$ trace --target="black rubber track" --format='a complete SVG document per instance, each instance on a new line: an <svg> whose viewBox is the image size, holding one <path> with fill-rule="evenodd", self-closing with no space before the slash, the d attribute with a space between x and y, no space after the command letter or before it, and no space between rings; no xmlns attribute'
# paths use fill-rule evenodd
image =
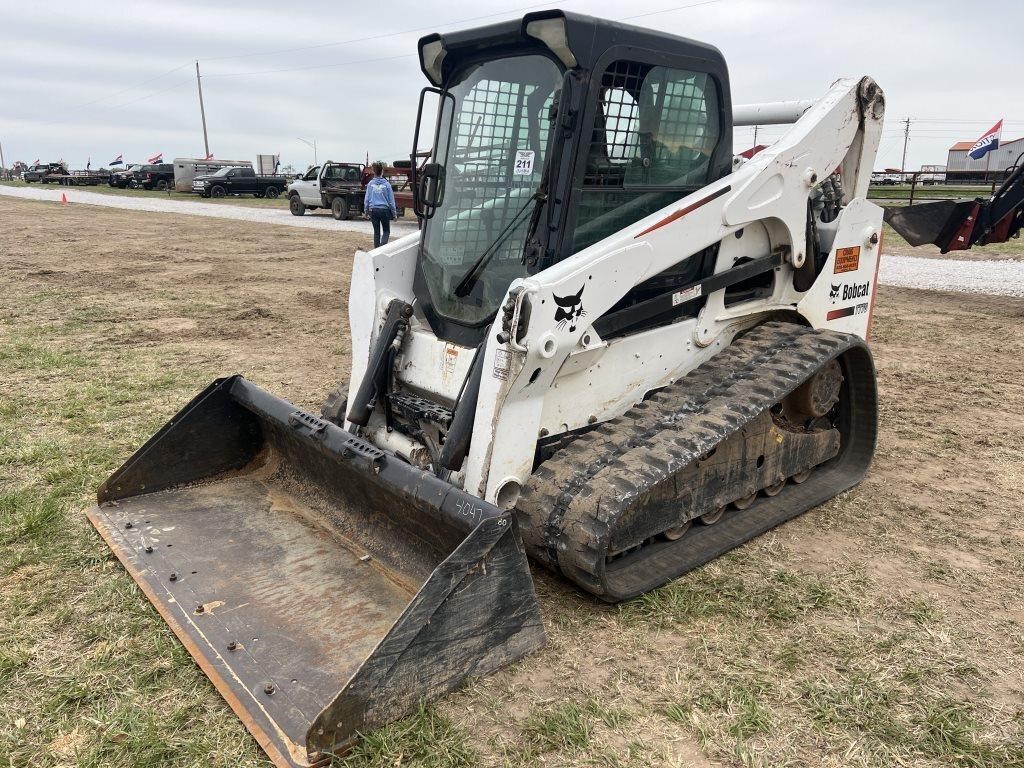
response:
<svg viewBox="0 0 1024 768"><path fill-rule="evenodd" d="M877 397L874 364L866 344L855 336L773 320L752 329L711 360L620 416L576 438L535 470L518 504L519 525L530 555L610 603L631 598L659 586L831 498L861 481L871 463L877 435ZM818 467L803 484L789 484L775 497L759 497L749 510L730 511L714 526L695 526L677 541L655 541L626 556L608 562L609 547L619 519L655 487L671 479L786 396L833 358L839 360L844 377L837 424L841 439L839 454ZM748 494L751 488L736 488L737 499Z"/></svg>

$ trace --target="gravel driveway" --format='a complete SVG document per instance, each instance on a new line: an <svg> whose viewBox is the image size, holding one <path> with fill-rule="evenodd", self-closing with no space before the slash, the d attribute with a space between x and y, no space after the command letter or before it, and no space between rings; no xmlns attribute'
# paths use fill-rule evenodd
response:
<svg viewBox="0 0 1024 768"><path fill-rule="evenodd" d="M879 273L879 282L883 284L911 288L1024 297L1024 261L972 261L885 255L882 260Z"/></svg>
<svg viewBox="0 0 1024 768"><path fill-rule="evenodd" d="M67 188L13 187L0 185L0 195L39 200L59 201L62 193L67 194L69 202L134 210L178 213L209 217L319 229L368 233L373 232L370 223L364 220L335 221L329 213L309 213L301 217L292 216L282 204L281 210L206 203L200 201L118 196ZM1024 261L970 261L883 255L878 281L883 284L911 288L1024 297ZM393 234L399 236L416 230L415 224L409 221L392 223Z"/></svg>
<svg viewBox="0 0 1024 768"><path fill-rule="evenodd" d="M137 197L114 195L87 191L76 188L16 187L0 185L0 195L43 201L60 201L62 193L67 195L68 202L142 211L165 212L318 229L372 233L372 227L369 221L358 219L346 221L335 221L329 212L310 212L300 217L291 215L283 199L280 208L261 208L201 202L199 198L192 200L168 199L155 195L151 197ZM407 220L392 222L392 234L397 237L416 230L415 220L411 217Z"/></svg>

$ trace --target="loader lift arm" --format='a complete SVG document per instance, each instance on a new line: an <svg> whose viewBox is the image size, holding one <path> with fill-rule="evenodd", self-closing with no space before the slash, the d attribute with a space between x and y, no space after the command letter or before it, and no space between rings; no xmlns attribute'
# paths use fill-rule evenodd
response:
<svg viewBox="0 0 1024 768"><path fill-rule="evenodd" d="M1024 167L1022 154L1011 168L1007 178L990 199L959 200L939 201L906 207L886 207L885 220L912 246L935 244L944 253L1004 242L1018 235L1024 224Z"/></svg>

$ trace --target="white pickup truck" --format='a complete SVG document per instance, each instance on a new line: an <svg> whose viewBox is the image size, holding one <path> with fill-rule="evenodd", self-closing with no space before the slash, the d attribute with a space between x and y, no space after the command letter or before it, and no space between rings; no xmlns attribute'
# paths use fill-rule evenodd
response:
<svg viewBox="0 0 1024 768"><path fill-rule="evenodd" d="M336 220L343 220L362 213L364 193L364 188L362 182L363 168L360 164L328 162L322 165L311 168L300 178L290 184L287 189L290 210L293 215L300 216L310 209L329 208Z"/></svg>

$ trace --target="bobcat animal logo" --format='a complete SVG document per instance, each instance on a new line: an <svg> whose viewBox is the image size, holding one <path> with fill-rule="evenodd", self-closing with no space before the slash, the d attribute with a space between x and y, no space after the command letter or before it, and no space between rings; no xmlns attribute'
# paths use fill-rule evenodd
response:
<svg viewBox="0 0 1024 768"><path fill-rule="evenodd" d="M585 287L585 283L576 293L566 296L552 295L557 306L554 317L558 328L562 329L568 323L570 332L575 332L577 328L576 324L579 319L587 314L583 307L581 297Z"/></svg>
<svg viewBox="0 0 1024 768"><path fill-rule="evenodd" d="M829 295L829 296L834 304L839 296L841 285L830 284L831 289Z"/></svg>

